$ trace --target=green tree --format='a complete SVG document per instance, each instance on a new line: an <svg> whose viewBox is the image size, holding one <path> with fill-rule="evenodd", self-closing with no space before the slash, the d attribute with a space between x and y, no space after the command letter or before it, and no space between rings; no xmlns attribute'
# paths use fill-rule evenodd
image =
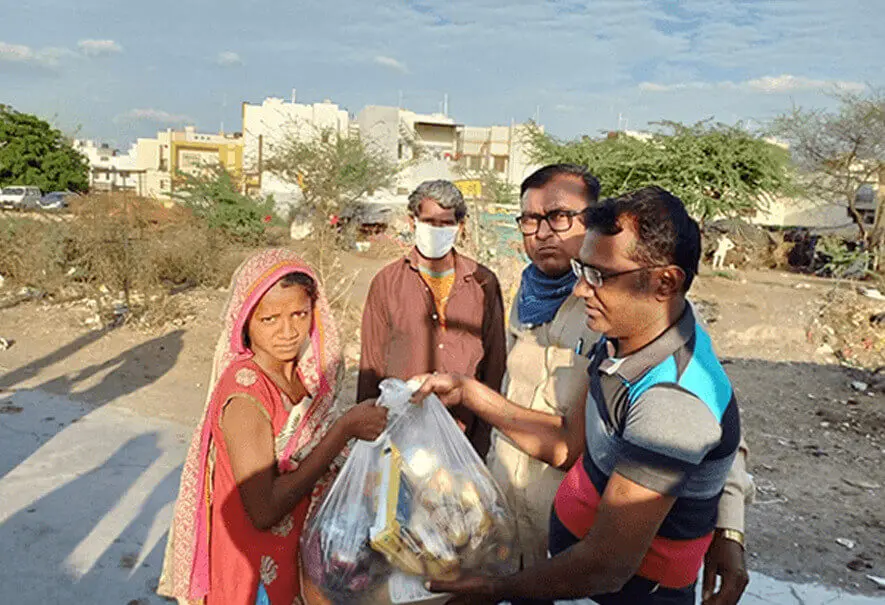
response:
<svg viewBox="0 0 885 605"><path fill-rule="evenodd" d="M881 212L885 194L885 94L879 90L865 93L843 93L836 95L840 106L834 111L796 107L790 112L781 115L774 121L771 131L789 142L791 151L799 167L807 188L822 199L846 203L849 214L857 225L865 248L872 253L873 270L882 269L885 253L885 213ZM878 191L872 223L865 221L863 209L857 205L858 192L864 187L876 187Z"/></svg>
<svg viewBox="0 0 885 605"><path fill-rule="evenodd" d="M297 136L298 128L290 128L292 134L276 145L265 165L265 169L283 181L298 186L303 194L302 210L313 213L315 226L324 225L329 214L339 214L366 194L391 186L401 167L385 154L374 149L359 137L342 135L333 129L319 129L311 136Z"/></svg>
<svg viewBox="0 0 885 605"><path fill-rule="evenodd" d="M26 185L39 187L44 192L62 190L85 192L88 188L88 175L89 167L86 158L72 147L69 140L58 130L36 116L19 112L6 105L0 105L0 186L13 185Z"/></svg>
<svg viewBox="0 0 885 605"><path fill-rule="evenodd" d="M179 173L176 178L174 197L184 205L192 209L195 214L205 220L210 228L219 230L235 240L243 243L254 244L258 243L263 239L266 224L273 220L274 204L272 198L264 199L257 199L241 193L237 176L232 174L220 165L208 165L197 173Z"/></svg>
<svg viewBox="0 0 885 605"><path fill-rule="evenodd" d="M597 140L586 136L570 141L559 140L534 127L530 128L527 137L530 158L537 163L569 162L584 165L600 180L603 196L612 196L650 185L658 185L667 189L682 199L692 214L702 223L717 217L748 215L763 207L771 196L786 195L795 192L789 152L740 127L714 123L708 120L689 125L668 121L655 123L659 130L642 139L619 132Z"/></svg>

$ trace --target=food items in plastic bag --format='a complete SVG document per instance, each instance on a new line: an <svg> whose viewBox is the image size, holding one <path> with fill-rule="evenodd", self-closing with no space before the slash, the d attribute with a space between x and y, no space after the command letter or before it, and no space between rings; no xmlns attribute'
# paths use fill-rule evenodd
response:
<svg viewBox="0 0 885 605"><path fill-rule="evenodd" d="M384 434L375 443L356 442L350 457L326 497L309 522L302 538L302 564L307 577L334 603L389 603L392 595L387 593L387 580L398 571L411 575L439 579L454 579L465 571L481 573L506 573L516 569L512 558L514 533L513 518L500 489L447 410L434 395L418 406L408 403L413 389L399 380L382 381L379 405L389 406L392 420Z"/></svg>
<svg viewBox="0 0 885 605"><path fill-rule="evenodd" d="M302 562L308 572L322 570L322 574L309 573L310 579L328 595L337 595L336 603L356 602L357 595L365 594L383 583L390 571L390 566L384 556L368 547L368 528L371 523L371 498L365 498L341 509L339 518L328 518L321 531L312 533L307 540L302 539Z"/></svg>

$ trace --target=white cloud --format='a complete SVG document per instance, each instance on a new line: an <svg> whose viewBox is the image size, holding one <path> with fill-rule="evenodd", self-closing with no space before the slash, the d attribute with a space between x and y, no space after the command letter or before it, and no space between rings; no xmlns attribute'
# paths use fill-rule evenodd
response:
<svg viewBox="0 0 885 605"><path fill-rule="evenodd" d="M15 64L22 66L28 66L54 70L60 66L63 60L70 58L75 59L82 56L91 57L120 53L123 49L119 44L112 40L80 40L77 46L79 53L67 48L53 47L35 48L25 45L0 42L0 63Z"/></svg>
<svg viewBox="0 0 885 605"><path fill-rule="evenodd" d="M122 53L123 47L114 40L106 39L85 39L79 41L77 46L81 53L86 56L91 57L103 56Z"/></svg>
<svg viewBox="0 0 885 605"><path fill-rule="evenodd" d="M217 64L224 67L231 67L244 65L244 61L238 53L231 51L224 51L219 53L216 59Z"/></svg>
<svg viewBox="0 0 885 605"><path fill-rule="evenodd" d="M638 87L641 91L658 93L684 89L687 85L683 83L668 85L650 82L643 82L638 85Z"/></svg>
<svg viewBox="0 0 885 605"><path fill-rule="evenodd" d="M403 63L391 57L380 55L378 55L373 58L374 63L400 72L405 74L409 72L408 67Z"/></svg>
<svg viewBox="0 0 885 605"><path fill-rule="evenodd" d="M255 101L297 85L306 101L330 97L354 113L366 105L396 102L396 88L402 88L407 108L431 113L448 92L454 117L466 124L491 124L525 120L541 108L541 121L549 132L567 137L617 128L619 113L630 120L630 128L643 128L647 121L670 119L691 122L711 116L729 122L749 118L763 120L789 109L792 101L810 107L830 107L829 89L806 90L808 83L765 81L784 73L817 81L869 82L870 86L885 86L881 64L885 43L874 26L877 14L869 2L838 3L831 0L779 0L775 2L720 0L604 0L514 1L502 12L500 0L380 1L367 13L356 0L344 0L340 12L328 12L328 3L236 3L220 14L212 28L202 28L198 11L183 11L176 28L151 28L127 34L94 33L95 12L47 12L46 27L117 39L127 48L115 60L131 62L130 69L110 74L84 69L86 58L73 42L37 42L1 34L9 42L30 42L34 47L24 60L8 47L0 65L0 80L7 71L41 71L37 66L60 61L49 52L36 59L41 44L67 44L76 54L61 58L59 66L42 70L61 74L74 84L111 91L110 117L136 107L176 110L176 105L166 105L169 89L192 103L178 106L203 124L218 122L218 91ZM57 108L58 83L36 79L28 86L15 87L11 101L52 114ZM61 111L73 116L90 116L84 125L95 136L117 136L115 126L82 95L69 95ZM230 75L243 67L216 67L193 79L193 64L219 65L220 51L237 51L255 77L230 81ZM2 11L5 31L26 31L33 18L27 2L12 3ZM114 18L124 23L143 18L139 3L121 3ZM133 46L157 48L146 64L133 54ZM291 22L311 23L303 35L292 36ZM362 67L389 78L353 77ZM137 104L125 99L132 88L144 89ZM526 45L526 22L533 25L538 34ZM237 111L224 109L225 123L238 120ZM287 72L311 84L307 87L286 79ZM247 32L241 43L230 39L230 33ZM340 19L340 13L361 14L359 19ZM188 31L192 39L182 46L181 31ZM156 122L135 122L149 131ZM391 88L389 77L404 81Z"/></svg>
<svg viewBox="0 0 885 605"><path fill-rule="evenodd" d="M752 92L771 93L785 93L801 91L818 91L830 89L838 89L857 92L865 89L866 85L856 82L832 80L813 79L801 76L784 74L780 76L766 76L737 83L731 81L709 82L683 82L671 84L663 84L651 82L641 82L638 87L642 92L659 93L666 93L691 89L695 90L712 89L734 90L738 89Z"/></svg>
<svg viewBox="0 0 885 605"><path fill-rule="evenodd" d="M692 82L682 82L671 84L663 84L651 82L643 82L638 85L639 90L643 92L662 93L687 90L691 89L695 90L715 88L734 88L734 83L727 81L717 83L690 81Z"/></svg>
<svg viewBox="0 0 885 605"><path fill-rule="evenodd" d="M35 49L25 45L10 44L5 42L0 42L0 63L8 63L24 65L30 65L47 68L57 67L63 57L70 55L71 51L63 48L53 47L49 47L41 49Z"/></svg>
<svg viewBox="0 0 885 605"><path fill-rule="evenodd" d="M779 76L768 76L750 80L744 84L751 89L768 93L774 93L807 90L819 90L831 88L857 92L862 91L867 87L863 84L856 82L828 80L819 80L784 74Z"/></svg>
<svg viewBox="0 0 885 605"><path fill-rule="evenodd" d="M0 42L0 60L11 62L28 62L34 59L35 52L30 47L23 45L16 45Z"/></svg>
<svg viewBox="0 0 885 605"><path fill-rule="evenodd" d="M150 108L137 108L129 111L114 118L115 123L126 122L150 122L160 124L179 124L194 121L188 115L174 114L166 111Z"/></svg>

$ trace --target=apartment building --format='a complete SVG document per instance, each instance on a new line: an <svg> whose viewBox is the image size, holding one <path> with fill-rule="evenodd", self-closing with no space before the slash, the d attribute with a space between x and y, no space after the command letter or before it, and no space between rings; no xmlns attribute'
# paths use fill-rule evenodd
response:
<svg viewBox="0 0 885 605"><path fill-rule="evenodd" d="M462 132L458 160L462 169L461 173L466 175L479 174L484 171L491 171L502 180L517 187L530 173L540 167L529 158L526 142L528 131L528 124L512 124L508 126L473 127L467 125Z"/></svg>
<svg viewBox="0 0 885 605"><path fill-rule="evenodd" d="M265 196L272 194L279 202L296 202L300 193L297 186L280 180L265 169L265 162L272 156L283 140L293 138L305 140L334 133L341 136L350 136L351 122L348 112L328 99L320 103L305 104L297 103L294 90L290 100L272 97L266 99L260 104L242 103L244 162L246 174L246 188L248 192Z"/></svg>
<svg viewBox="0 0 885 605"><path fill-rule="evenodd" d="M360 135L368 144L384 153L392 160L409 164L398 176L395 194L401 195L407 194L423 181L430 179L467 180L479 178L485 171L492 171L506 182L517 185L535 168L530 162L523 142L527 126L522 124L484 127L467 126L442 113L421 114L405 109L386 106L367 106L356 117Z"/></svg>
<svg viewBox="0 0 885 605"><path fill-rule="evenodd" d="M479 127L465 126L444 113L423 114L397 107L371 105L364 108L354 117L345 109L328 99L317 103L298 103L294 90L290 99L270 97L259 103L243 102L242 107L243 159L245 188L247 192L264 196L272 195L281 206L298 203L302 195L297 185L277 178L266 169L267 162L284 140L294 138L300 140L326 136L360 136L369 148L384 154L392 161L404 165L391 192L377 192L376 197L389 202L399 202L422 181L432 179L465 180L476 179L485 171L493 171L508 183L517 184L533 169L521 141L526 125Z"/></svg>
<svg viewBox="0 0 885 605"><path fill-rule="evenodd" d="M136 151L134 145L124 154L104 143L97 143L92 140L74 140L72 146L87 158L89 165L89 188L93 191L128 191L140 195L146 195L146 172L137 168Z"/></svg>
<svg viewBox="0 0 885 605"><path fill-rule="evenodd" d="M238 178L243 177L243 138L239 133L231 134L212 134L198 133L192 125L182 130L167 129L158 133L156 138L139 138L135 146L136 168L144 172L145 188L144 194L161 199L171 199L176 183L176 177L179 173L196 174L208 166L221 166Z"/></svg>

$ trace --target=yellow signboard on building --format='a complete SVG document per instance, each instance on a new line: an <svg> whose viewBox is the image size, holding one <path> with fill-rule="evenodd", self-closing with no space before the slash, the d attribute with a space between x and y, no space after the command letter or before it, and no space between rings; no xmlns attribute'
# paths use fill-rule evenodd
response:
<svg viewBox="0 0 885 605"><path fill-rule="evenodd" d="M472 179L470 180L458 180L454 181L454 185L459 189L464 197L474 199L482 196L482 184L480 180L476 179Z"/></svg>

